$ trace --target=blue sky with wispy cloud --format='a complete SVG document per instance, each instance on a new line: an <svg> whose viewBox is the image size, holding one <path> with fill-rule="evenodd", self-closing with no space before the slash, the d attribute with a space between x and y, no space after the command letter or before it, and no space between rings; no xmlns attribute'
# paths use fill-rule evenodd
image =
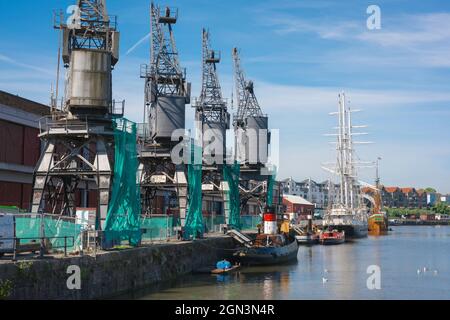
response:
<svg viewBox="0 0 450 320"><path fill-rule="evenodd" d="M270 114L270 127L280 129L281 141L281 160L280 177L325 179L330 176L320 168L320 163L334 159L332 147L323 134L331 132L335 119L327 114L337 109L337 94L344 90L354 107L364 111L354 116L354 122L369 125L370 136L364 138L376 143L372 145L358 147L358 154L361 159L370 161L382 156L380 171L385 184L422 187L434 186L443 192L450 192L450 25L450 2L433 0L345 1L318 0L302 1L251 0L243 1L178 0L159 3L178 7L180 11L175 33L182 64L187 68L188 78L193 84L193 95L198 97L200 90L201 28L206 26L211 30L213 46L222 52L222 61L219 70L225 97L231 97L232 81L231 47L240 47L246 73L254 80L257 94L264 112ZM2 38L0 45L0 89L42 102L47 103L56 68L57 32L52 29L52 10L66 7L76 1L25 1L0 1L0 27ZM143 82L139 77L139 65L149 61L149 0L136 0L130 1L108 0L108 12L119 16L119 27L121 31L121 59L114 72L114 97L127 100L127 117L141 123L143 112ZM366 8L372 4L380 5L382 15L382 30L369 31L366 27ZM362 169L361 175L366 181L373 182L374 169ZM189 107L187 119L191 127L193 120L193 112Z"/></svg>

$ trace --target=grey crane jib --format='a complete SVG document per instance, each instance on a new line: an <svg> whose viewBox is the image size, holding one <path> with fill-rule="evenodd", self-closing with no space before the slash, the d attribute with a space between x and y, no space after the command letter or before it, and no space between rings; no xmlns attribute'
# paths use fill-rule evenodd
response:
<svg viewBox="0 0 450 320"><path fill-rule="evenodd" d="M179 56L174 37L173 26L177 22L178 16L178 9L165 7L167 8L162 9L158 6L152 3L150 15L151 19L151 44L150 48L151 52L150 65L141 65L141 78L145 78L145 90L146 118L144 121L148 124L148 134L145 132L145 139L150 141L164 144L172 147L171 139L172 133L176 130L185 128L185 105L190 103L190 91L191 85L186 80L186 72L180 67Z"/></svg>
<svg viewBox="0 0 450 320"><path fill-rule="evenodd" d="M263 114L255 94L254 90L254 86L253 82L246 79L244 72L241 66L241 62L237 48L233 48L233 54L235 83L237 101L238 107L234 120L235 127L242 127L246 118L253 116L254 117L258 117L263 116Z"/></svg>
<svg viewBox="0 0 450 320"><path fill-rule="evenodd" d="M202 36L202 84L201 95L195 105L196 111L202 122L213 123L222 123L228 130L230 117L227 111L227 106L226 102L223 98L216 65L220 63L221 58L220 53L210 48L210 35L207 30L203 29Z"/></svg>
<svg viewBox="0 0 450 320"><path fill-rule="evenodd" d="M223 98L216 65L220 63L221 57L220 52L211 49L210 40L210 34L206 29L202 29L202 86L200 96L193 106L196 111L196 116L197 128L202 134L204 159L208 158L207 163L211 165L214 164L220 164L225 161L226 153L226 131L230 126L230 115L227 111L227 103Z"/></svg>
<svg viewBox="0 0 450 320"><path fill-rule="evenodd" d="M245 166L252 166L256 171L267 163L268 159L268 146L270 143L270 134L268 128L268 117L263 114L255 94L253 82L246 79L245 75L241 66L241 62L237 48L233 48L232 54L234 63L234 73L237 102L237 111L234 116L235 142L235 146L236 156L239 162Z"/></svg>
<svg viewBox="0 0 450 320"><path fill-rule="evenodd" d="M175 41L172 25L177 23L178 13L177 9L172 9L167 7L163 10L152 3L151 8L151 61L150 68L146 67L143 77L147 78L147 86L149 89L149 93L147 96L147 105L155 101L158 96L188 96L190 91L186 82L186 77L185 70L182 70L180 66L179 57Z"/></svg>

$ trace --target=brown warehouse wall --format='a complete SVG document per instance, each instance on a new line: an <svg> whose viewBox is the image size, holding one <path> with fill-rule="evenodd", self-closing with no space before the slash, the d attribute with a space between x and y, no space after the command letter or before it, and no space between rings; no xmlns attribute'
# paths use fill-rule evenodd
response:
<svg viewBox="0 0 450 320"><path fill-rule="evenodd" d="M0 119L0 162L8 164L21 165L31 167L35 167L40 155L40 140L38 137L39 129L24 126L6 121ZM0 181L0 205L15 206L25 210L29 209L31 198L31 192L32 188L31 184L20 183L5 181Z"/></svg>

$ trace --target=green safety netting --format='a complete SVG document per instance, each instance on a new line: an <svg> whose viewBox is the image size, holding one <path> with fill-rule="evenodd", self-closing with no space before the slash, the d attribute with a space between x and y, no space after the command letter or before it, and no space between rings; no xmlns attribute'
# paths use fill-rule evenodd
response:
<svg viewBox="0 0 450 320"><path fill-rule="evenodd" d="M140 200L140 190L137 182L138 162L136 146L136 124L124 118L120 118L115 120L114 136L115 140L115 154L114 175L111 196L105 226L105 238L108 244L112 244L119 243L123 240L128 240L130 245L137 246L141 241L140 220L141 207Z"/></svg>
<svg viewBox="0 0 450 320"><path fill-rule="evenodd" d="M58 216L45 215L43 226L41 225L42 219L40 215L24 215L15 215L16 231L16 237L21 239L20 243L24 244L34 242L39 242L41 237L47 238L50 241L52 250L62 251L66 245L68 251L75 251L80 244L80 239L81 225L75 223L75 219Z"/></svg>
<svg viewBox="0 0 450 320"><path fill-rule="evenodd" d="M235 164L229 165L223 165L223 173L224 179L228 184L230 190L225 190L225 210L229 210L229 221L227 222L230 227L234 229L241 229L240 212L240 201L239 186L240 170L240 166L238 162L233 163Z"/></svg>
<svg viewBox="0 0 450 320"><path fill-rule="evenodd" d="M174 220L173 216L164 215L166 216L158 216L142 217L141 222L141 229L143 230L142 239L143 241L148 240L163 240L175 235L174 228Z"/></svg>
<svg viewBox="0 0 450 320"><path fill-rule="evenodd" d="M273 202L273 191L275 179L275 176L273 175L269 175L268 178L268 182L267 199L267 206L272 206Z"/></svg>
<svg viewBox="0 0 450 320"><path fill-rule="evenodd" d="M224 215L218 215L214 216L204 216L203 219L206 233L211 232L215 232L219 230L218 227L219 226L225 224L225 219Z"/></svg>
<svg viewBox="0 0 450 320"><path fill-rule="evenodd" d="M7 212L5 213L14 212L18 212L22 210L16 206L12 206L0 205L0 212L2 213Z"/></svg>
<svg viewBox="0 0 450 320"><path fill-rule="evenodd" d="M246 230L257 229L258 224L262 223L261 222L261 217L258 215L244 215L240 217L241 223L241 228L242 230Z"/></svg>
<svg viewBox="0 0 450 320"><path fill-rule="evenodd" d="M275 168L273 170L272 174L268 176L268 180L267 199L267 206L272 206L273 204L273 191L275 183L277 171L275 166Z"/></svg>
<svg viewBox="0 0 450 320"><path fill-rule="evenodd" d="M186 219L183 236L186 239L197 238L202 236L204 229L202 211L202 163L196 163L195 159L202 159L202 147L196 145L192 142L191 147L191 162L187 165L188 169L188 205L186 213Z"/></svg>

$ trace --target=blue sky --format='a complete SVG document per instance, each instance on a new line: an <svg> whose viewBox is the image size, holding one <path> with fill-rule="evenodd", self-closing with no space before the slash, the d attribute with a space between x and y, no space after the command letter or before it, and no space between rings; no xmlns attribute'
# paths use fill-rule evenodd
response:
<svg viewBox="0 0 450 320"><path fill-rule="evenodd" d="M337 96L340 91L345 91L353 107L364 111L355 115L354 122L369 125L367 140L374 141L373 145L357 147L358 155L363 160L373 161L378 156L382 157L380 170L383 182L387 185L424 187L433 186L442 192L450 192L450 25L450 1L397 0L381 1L350 0L346 1L317 0L293 1L239 1L182 0L158 2L179 8L179 21L174 29L182 65L187 69L189 81L193 83L193 96L198 96L200 91L201 27L210 28L213 47L222 51L223 62L218 67L225 97L231 97L232 81L231 47L239 46L246 74L255 81L255 90L264 111L270 115L270 127L280 129L281 143L280 178L291 176L296 179L308 177L319 180L330 177L319 165L334 158L334 153L324 134L331 132L335 119L327 114L337 109ZM12 1L0 0L0 7L0 89L44 103L48 103L50 87L55 80L57 41L57 33L52 27L52 10L66 8L76 1L34 1L30 0ZM147 40L128 54L125 53L149 32L149 0L108 0L108 13L118 15L121 34L121 58L114 72L114 98L127 100L127 117L142 123L143 105L143 82L139 77L139 65L149 61L149 44ZM366 28L366 8L373 3L381 7L382 29L371 31ZM362 169L361 175L364 180L373 182L374 169ZM189 108L187 116L188 126L193 122L193 111Z"/></svg>

